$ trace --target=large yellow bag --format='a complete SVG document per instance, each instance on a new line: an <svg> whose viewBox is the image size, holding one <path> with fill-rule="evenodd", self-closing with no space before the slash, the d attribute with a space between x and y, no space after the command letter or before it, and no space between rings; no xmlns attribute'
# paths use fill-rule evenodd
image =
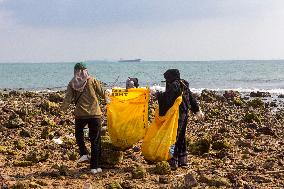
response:
<svg viewBox="0 0 284 189"><path fill-rule="evenodd" d="M148 110L149 92L150 92L149 88L132 88L130 89L112 89L111 101L107 108L107 116L108 130L112 144L117 147L123 150L130 147L136 143L144 137L148 126Z"/></svg>
<svg viewBox="0 0 284 189"><path fill-rule="evenodd" d="M153 161L166 161L170 159L171 157L169 152L170 148L174 143L175 145L176 139L178 126L179 112L179 106L182 101L182 97L181 96L176 99L176 100L174 104L167 112L165 116L159 116L159 109L157 108L155 112L155 117L150 126L144 138L142 146L142 154L144 155L145 159Z"/></svg>

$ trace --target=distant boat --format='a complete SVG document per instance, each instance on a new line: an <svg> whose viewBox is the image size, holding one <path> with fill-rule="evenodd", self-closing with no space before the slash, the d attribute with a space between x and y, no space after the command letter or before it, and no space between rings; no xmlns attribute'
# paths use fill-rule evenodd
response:
<svg viewBox="0 0 284 189"><path fill-rule="evenodd" d="M117 62L139 62L142 60L140 59L127 59L129 60L125 59L121 59Z"/></svg>

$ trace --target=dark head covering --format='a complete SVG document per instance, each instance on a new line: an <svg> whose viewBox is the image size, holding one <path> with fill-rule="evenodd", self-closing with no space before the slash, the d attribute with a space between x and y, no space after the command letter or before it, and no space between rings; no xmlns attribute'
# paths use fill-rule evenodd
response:
<svg viewBox="0 0 284 189"><path fill-rule="evenodd" d="M169 69L164 73L164 77L166 80L166 82L172 82L176 80L179 80L180 78L180 73L178 69Z"/></svg>
<svg viewBox="0 0 284 189"><path fill-rule="evenodd" d="M75 70L82 70L87 69L86 64L83 62L79 62L75 64L74 69Z"/></svg>

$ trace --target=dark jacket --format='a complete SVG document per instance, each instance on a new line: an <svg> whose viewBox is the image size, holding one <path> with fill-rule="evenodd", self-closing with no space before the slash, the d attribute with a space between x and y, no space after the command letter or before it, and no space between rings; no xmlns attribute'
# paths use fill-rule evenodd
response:
<svg viewBox="0 0 284 189"><path fill-rule="evenodd" d="M160 116L164 116L168 110L172 107L176 99L182 94L182 102L179 107L180 114L181 113L188 113L189 109L194 113L198 112L199 110L199 106L196 100L193 96L189 88L189 84L186 80L180 79L180 75L178 70L176 69L170 69L170 70L165 71L164 76L166 80L166 88L165 92L159 93L157 93L157 97L159 105L159 114Z"/></svg>

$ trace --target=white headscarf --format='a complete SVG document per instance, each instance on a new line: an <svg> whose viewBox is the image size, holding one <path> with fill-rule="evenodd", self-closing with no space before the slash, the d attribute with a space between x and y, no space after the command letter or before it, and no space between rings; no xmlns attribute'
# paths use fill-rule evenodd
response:
<svg viewBox="0 0 284 189"><path fill-rule="evenodd" d="M87 69L77 69L79 70L74 70L74 76L71 81L71 87L75 90L80 92L84 92L83 91L87 83L87 80L91 77L88 72Z"/></svg>

